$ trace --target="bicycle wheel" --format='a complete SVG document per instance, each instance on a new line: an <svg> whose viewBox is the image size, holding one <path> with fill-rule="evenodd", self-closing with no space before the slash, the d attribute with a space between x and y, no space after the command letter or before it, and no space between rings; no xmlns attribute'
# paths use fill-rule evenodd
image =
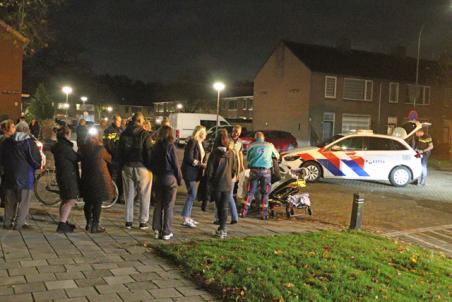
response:
<svg viewBox="0 0 452 302"><path fill-rule="evenodd" d="M34 188L34 192L37 199L42 203L49 206L57 204L61 200L59 194L59 188L56 179L56 174L54 170L45 170L37 176L35 181Z"/></svg>
<svg viewBox="0 0 452 302"><path fill-rule="evenodd" d="M118 187L117 186L115 182L113 180L114 195L113 199L110 201L106 201L102 203L102 208L109 208L113 207L116 203L118 199L119 195Z"/></svg>

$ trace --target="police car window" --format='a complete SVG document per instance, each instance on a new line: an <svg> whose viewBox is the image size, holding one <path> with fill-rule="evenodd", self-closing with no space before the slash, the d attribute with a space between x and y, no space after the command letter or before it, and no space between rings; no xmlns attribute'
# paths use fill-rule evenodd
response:
<svg viewBox="0 0 452 302"><path fill-rule="evenodd" d="M358 151L362 150L362 141L363 143L362 137L350 137L352 138L347 138L342 140L338 142L333 144L333 146L338 146L344 151ZM331 149L333 147L330 147L330 151Z"/></svg>
<svg viewBox="0 0 452 302"><path fill-rule="evenodd" d="M368 151L375 151L394 150L406 150L406 147L400 143L394 140L390 139L375 137L368 137L365 143L365 147L364 149Z"/></svg>
<svg viewBox="0 0 452 302"><path fill-rule="evenodd" d="M401 143L397 141L393 140L391 140L392 144L392 150L407 150L407 147Z"/></svg>
<svg viewBox="0 0 452 302"><path fill-rule="evenodd" d="M383 138L377 137L368 137L366 140L365 148L364 149L368 151L375 151L392 150L392 144L391 140Z"/></svg>

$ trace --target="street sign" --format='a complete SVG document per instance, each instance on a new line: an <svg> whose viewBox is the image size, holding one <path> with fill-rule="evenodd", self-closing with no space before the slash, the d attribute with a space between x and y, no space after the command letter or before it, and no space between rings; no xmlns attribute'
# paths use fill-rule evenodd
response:
<svg viewBox="0 0 452 302"><path fill-rule="evenodd" d="M411 110L408 115L408 119L411 121L415 121L418 120L418 112L414 110Z"/></svg>

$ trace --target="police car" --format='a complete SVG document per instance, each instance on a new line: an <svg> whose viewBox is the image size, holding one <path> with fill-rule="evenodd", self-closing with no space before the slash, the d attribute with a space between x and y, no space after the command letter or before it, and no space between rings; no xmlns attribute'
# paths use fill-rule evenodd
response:
<svg viewBox="0 0 452 302"><path fill-rule="evenodd" d="M392 185L402 187L417 180L421 174L421 155L411 147L409 143L414 137L415 132L423 127L421 123L412 121L396 128L391 136L375 134L370 130L361 130L342 135L337 139L321 147L313 147L299 148L283 154L280 166L291 169L297 169L304 167L307 181L315 182L322 178L335 178L384 181L389 180Z"/></svg>

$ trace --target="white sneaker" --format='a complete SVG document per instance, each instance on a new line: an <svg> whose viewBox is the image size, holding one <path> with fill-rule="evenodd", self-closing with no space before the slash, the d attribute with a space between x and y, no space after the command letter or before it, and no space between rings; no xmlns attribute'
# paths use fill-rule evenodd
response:
<svg viewBox="0 0 452 302"><path fill-rule="evenodd" d="M196 221L195 220L191 218L189 219L193 224L197 225L200 223Z"/></svg>
<svg viewBox="0 0 452 302"><path fill-rule="evenodd" d="M169 240L173 237L173 233L169 233L171 234L165 235L161 238L164 240Z"/></svg>
<svg viewBox="0 0 452 302"><path fill-rule="evenodd" d="M217 230L215 234L215 235L221 239L225 239L227 236L227 231L223 230Z"/></svg>
<svg viewBox="0 0 452 302"><path fill-rule="evenodd" d="M160 235L159 231L157 230L155 230L154 233L154 237L155 239L159 239Z"/></svg>
<svg viewBox="0 0 452 302"><path fill-rule="evenodd" d="M191 220L187 220L183 222L182 225L190 228L196 228L196 224L194 224Z"/></svg>

